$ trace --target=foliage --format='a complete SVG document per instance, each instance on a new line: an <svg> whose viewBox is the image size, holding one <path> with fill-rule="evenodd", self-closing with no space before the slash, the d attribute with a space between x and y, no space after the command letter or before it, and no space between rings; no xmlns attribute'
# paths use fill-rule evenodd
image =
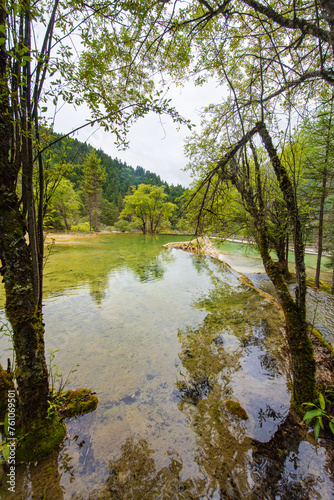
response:
<svg viewBox="0 0 334 500"><path fill-rule="evenodd" d="M69 231L71 227L71 222L78 217L80 204L79 198L77 193L75 192L73 184L66 178L62 178L57 187L55 191L51 200L51 205L50 210L53 211L53 218L54 220L57 216L63 219L64 224L67 231ZM48 225L51 229L52 223Z"/></svg>
<svg viewBox="0 0 334 500"><path fill-rule="evenodd" d="M56 354L59 350L55 350L50 352L49 356L48 365L48 372L50 392L49 403L49 410L48 415L54 412L52 411L59 405L62 400L62 394L64 390L69 384L74 381L70 378L77 370L78 364L73 365L69 373L65 376L63 375L63 371L54 361Z"/></svg>
<svg viewBox="0 0 334 500"><path fill-rule="evenodd" d="M4 437L0 443L0 453L2 454L3 460L0 459L0 463L7 462L10 456L10 446L9 441L10 439L8 429L8 413L7 414L6 412L5 421L0 423L0 425L3 425L4 429Z"/></svg>
<svg viewBox="0 0 334 500"><path fill-rule="evenodd" d="M0 320L0 337L4 336L7 337L11 344L11 347L9 347L9 351L10 350L12 354L12 358L8 359L9 367L8 367L12 373L15 369L15 363L16 365L15 356L15 350L13 344L13 332L11 327L9 323L4 321Z"/></svg>
<svg viewBox="0 0 334 500"><path fill-rule="evenodd" d="M133 217L135 221L140 221L142 231L145 235L147 231L152 234L155 234L159 228L169 219L176 208L176 205L166 201L167 195L164 191L164 187L162 187L140 184L137 189L133 189L133 193L125 197L124 202L124 208L120 214L120 218Z"/></svg>
<svg viewBox="0 0 334 500"><path fill-rule="evenodd" d="M333 413L334 403L334 392L333 388L331 389L325 389L325 395L319 393L315 403L303 403L307 410L303 418L308 426L315 418L314 433L315 439L318 440L320 429L324 429L324 423L328 422L329 429L334 435L334 417Z"/></svg>
<svg viewBox="0 0 334 500"><path fill-rule="evenodd" d="M90 230L90 225L88 221L84 222L83 222L76 225L72 225L71 227L71 231L76 232L89 232Z"/></svg>
<svg viewBox="0 0 334 500"><path fill-rule="evenodd" d="M166 192L168 196L168 201L178 204L178 199L186 190L179 184L175 186L169 184L161 179L160 176L140 166L134 168L126 163L116 158L112 158L101 150L96 150L96 157L101 160L101 164L105 170L106 178L102 186L102 198L117 207L121 212L120 202L128 193L130 188L134 186L137 188L139 184L148 184L158 186L164 186ZM70 143L59 134L53 133L52 140L56 142L50 147L57 159L61 157L70 167L64 175L74 186L75 191L78 192L83 181L83 165L85 160L92 150L92 147L76 139L72 139Z"/></svg>

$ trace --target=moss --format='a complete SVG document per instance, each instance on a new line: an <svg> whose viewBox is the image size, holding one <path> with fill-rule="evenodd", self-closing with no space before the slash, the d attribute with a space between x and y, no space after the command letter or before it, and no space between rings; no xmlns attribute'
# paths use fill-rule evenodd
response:
<svg viewBox="0 0 334 500"><path fill-rule="evenodd" d="M240 403L231 400L227 400L225 403L227 411L231 414L236 416L240 418L241 419L246 420L249 418L246 411L241 407Z"/></svg>
<svg viewBox="0 0 334 500"><path fill-rule="evenodd" d="M1 365L0 366L0 422L3 422L8 408L8 391L10 390L15 391L14 387L12 375L8 373L3 369Z"/></svg>
<svg viewBox="0 0 334 500"><path fill-rule="evenodd" d="M331 294L331 286L327 284L320 280L319 283L319 289L315 284L315 279L310 277L307 277L306 280L307 286L315 290L319 290L329 294Z"/></svg>
<svg viewBox="0 0 334 500"><path fill-rule="evenodd" d="M314 328L311 331L312 334L319 340L320 344L328 349L334 357L334 347L326 342L320 331Z"/></svg>
<svg viewBox="0 0 334 500"><path fill-rule="evenodd" d="M70 390L63 393L62 395L64 399L63 405L59 408L59 412L63 417L68 418L90 412L95 410L97 406L98 402L97 396L92 393L89 389L84 388L73 391Z"/></svg>
<svg viewBox="0 0 334 500"><path fill-rule="evenodd" d="M53 416L42 421L37 421L31 426L31 430L20 439L19 438L16 454L16 460L19 462L35 462L48 455L61 443L65 436L66 432L66 428L64 422L60 421L58 415L54 414Z"/></svg>

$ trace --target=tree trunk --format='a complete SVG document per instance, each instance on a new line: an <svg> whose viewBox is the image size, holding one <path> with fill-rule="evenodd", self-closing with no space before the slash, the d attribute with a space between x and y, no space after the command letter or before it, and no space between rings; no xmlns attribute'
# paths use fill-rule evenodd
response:
<svg viewBox="0 0 334 500"><path fill-rule="evenodd" d="M13 338L17 364L16 377L18 387L24 430L28 431L33 420L45 418L48 405L49 389L47 371L44 352L44 327L41 314L35 299L31 254L25 239L26 228L22 215L19 210L18 200L12 189L13 187L10 176L5 173L10 171L9 165L0 161L0 177L2 181L0 192L0 254L2 265L1 272L6 290L6 315L11 324L13 331Z"/></svg>
<svg viewBox="0 0 334 500"><path fill-rule="evenodd" d="M8 412L8 391L13 391L15 394L15 390L12 375L3 369L0 363L0 421L4 423L6 413Z"/></svg>
<svg viewBox="0 0 334 500"><path fill-rule="evenodd" d="M294 226L295 263L297 284L296 289L296 301L293 300L282 274L270 257L266 235L263 239L259 234L260 244L260 251L266 271L272 281L279 296L285 316L287 336L290 348L293 377L293 384L294 402L298 405L312 400L315 392L314 376L315 372L315 362L313 356L313 348L307 332L306 309L306 276L304 258L304 249L302 229L292 183L284 167L280 161L264 123L258 123L257 125L263 144L267 151L285 201L289 217Z"/></svg>
<svg viewBox="0 0 334 500"><path fill-rule="evenodd" d="M319 289L320 281L321 262L323 247L323 228L324 214L324 210L326 195L327 173L326 167L323 174L322 191L320 202L319 217L318 240L318 248L316 268L315 281L315 286Z"/></svg>
<svg viewBox="0 0 334 500"><path fill-rule="evenodd" d="M257 191L255 196L247 174L239 169L232 166L231 159L238 146L242 147L245 141L252 139L249 132L216 164L221 169L220 176L223 180L230 180L241 195L246 209L251 216L257 233L256 237L258 246L266 272L273 283L277 292L286 319L286 331L291 357L291 366L293 378L293 402L298 406L313 399L315 392L314 376L315 372L315 363L313 357L313 346L307 334L306 309L306 282L304 258L304 250L302 232L294 190L289 177L276 152L269 134L264 123L260 122L256 126L269 157L282 192L289 218L294 224L296 273L297 277L296 299L293 300L281 269L280 263L274 262L270 255L269 248L269 232L262 197L262 191L259 167L256 171L256 178ZM230 169L226 168L227 163L230 163Z"/></svg>
<svg viewBox="0 0 334 500"><path fill-rule="evenodd" d="M38 308L34 291L33 269L30 248L25 239L26 227L15 191L17 178L17 170L10 162L10 152L11 138L9 132L11 128L11 119L8 95L5 44L1 44L0 55L0 200L0 257L2 265L1 269L6 295L6 315L11 324L13 331L13 339L17 365L16 374L24 432L28 431L35 419L45 419L48 403L49 390L47 370L44 353L44 328L41 314ZM0 25L6 26L6 14L4 9L0 7Z"/></svg>
<svg viewBox="0 0 334 500"><path fill-rule="evenodd" d="M285 201L287 210L294 229L294 239L295 261L297 286L296 289L296 304L300 312L302 320L304 323L306 319L306 274L304 258L304 248L302 227L299 215L297 203L293 187L288 174L281 162L274 147L270 136L263 122L258 122L257 127L264 146L267 151Z"/></svg>
<svg viewBox="0 0 334 500"><path fill-rule="evenodd" d="M98 205L97 194L97 190L95 191L94 202L94 206L95 214L94 212L95 218L95 232L97 232L98 228L98 210L97 203Z"/></svg>
<svg viewBox="0 0 334 500"><path fill-rule="evenodd" d="M320 281L321 261L322 257L323 243L323 228L325 205L326 195L327 195L326 191L328 176L328 165L330 150L331 132L331 128L333 108L333 101L331 101L331 105L328 124L326 145L325 156L324 168L322 174L322 186L320 203L319 214L318 244L318 249L316 269L315 282L315 286L319 289ZM334 9L332 13L334 17Z"/></svg>
<svg viewBox="0 0 334 500"><path fill-rule="evenodd" d="M263 233L258 236L259 240L259 248L265 269L267 274L273 283L277 292L284 313L286 324L286 333L289 346L291 361L291 367L293 378L293 402L298 406L305 402L313 400L315 389L314 379L315 373L315 362L313 356L313 347L307 332L308 327L304 317L303 310L299 308L292 298L279 265L272 260L269 251L265 236Z"/></svg>

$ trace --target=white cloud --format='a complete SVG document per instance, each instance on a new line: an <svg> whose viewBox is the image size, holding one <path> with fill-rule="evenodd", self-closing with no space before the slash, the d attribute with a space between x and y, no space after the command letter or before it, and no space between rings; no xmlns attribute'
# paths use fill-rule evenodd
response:
<svg viewBox="0 0 334 500"><path fill-rule="evenodd" d="M190 132L187 126L179 126L173 122L169 116L159 116L151 113L132 126L129 135L129 149L119 151L114 143L114 135L104 132L100 127L87 127L79 131L74 137L82 141L86 141L97 149L101 149L113 158L118 158L134 168L138 165L159 175L161 179L170 183L188 186L190 179L189 173L181 171L187 165L187 159L184 154L184 140ZM212 81L200 87L196 87L188 82L184 87L174 87L167 95L172 99L172 103L181 115L199 126L200 120L199 115L200 109L209 104L220 102L223 93ZM89 109L84 106L76 110L72 107L64 106L57 115L54 130L60 133L67 133L89 120Z"/></svg>

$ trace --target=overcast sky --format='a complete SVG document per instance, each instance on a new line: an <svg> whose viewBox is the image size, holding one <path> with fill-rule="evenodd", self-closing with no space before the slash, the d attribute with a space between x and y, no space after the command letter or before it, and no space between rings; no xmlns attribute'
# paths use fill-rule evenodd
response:
<svg viewBox="0 0 334 500"><path fill-rule="evenodd" d="M113 158L118 158L134 168L141 166L145 169L154 172L170 184L180 184L187 188L191 180L188 172L181 171L187 165L187 159L184 154L184 140L190 132L187 126L182 126L177 131L177 125L167 116L160 117L151 113L146 117L142 119L132 126L129 136L130 144L127 150L118 150L114 143L113 134L105 133L101 128L88 126L73 136L79 140L90 144L97 149L101 149ZM199 115L200 109L211 103L217 103L221 101L221 89L217 88L213 81L200 87L188 84L183 88L175 88L168 97L172 98L172 103L182 116L191 120L200 130L200 119ZM81 125L90 118L89 111L83 107L76 110L68 105L63 107L57 115L54 128L57 133L67 133Z"/></svg>

